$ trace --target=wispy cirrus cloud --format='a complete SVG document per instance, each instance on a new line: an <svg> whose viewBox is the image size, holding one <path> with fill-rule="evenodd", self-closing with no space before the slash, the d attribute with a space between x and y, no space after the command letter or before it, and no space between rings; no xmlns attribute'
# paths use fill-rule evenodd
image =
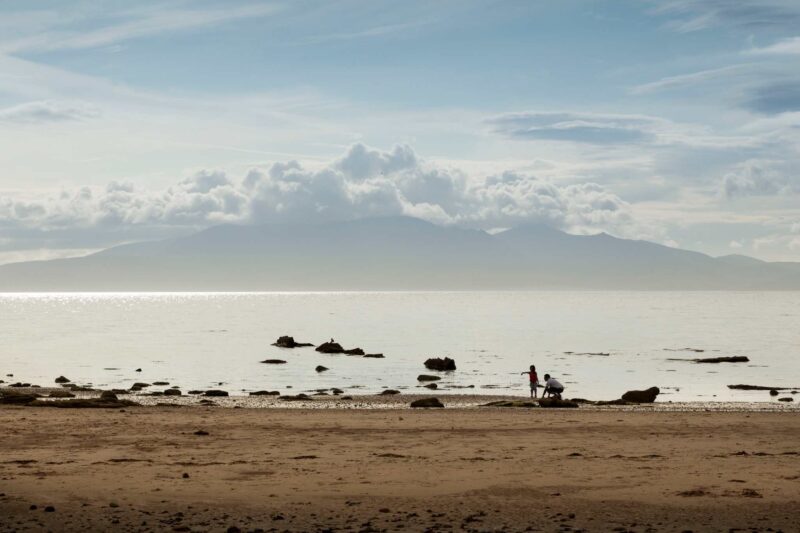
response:
<svg viewBox="0 0 800 533"><path fill-rule="evenodd" d="M0 108L0 122L23 124L39 124L43 123L85 120L99 116L99 111L93 107L85 104L75 104L53 101L33 101L5 108Z"/></svg>
<svg viewBox="0 0 800 533"><path fill-rule="evenodd" d="M800 4L794 0L670 0L666 2L654 2L654 13L672 17L667 26L676 31L684 33L697 31L717 26L730 25L753 29L796 29L800 23Z"/></svg>
<svg viewBox="0 0 800 533"><path fill-rule="evenodd" d="M771 45L749 49L746 53L750 55L776 55L780 56L785 55L800 55L800 37L794 37L781 40Z"/></svg>
<svg viewBox="0 0 800 533"><path fill-rule="evenodd" d="M632 94L639 95L674 89L678 89L697 86L712 81L716 81L750 73L759 65L751 63L727 66L671 76L664 77L655 81L634 86L628 91Z"/></svg>

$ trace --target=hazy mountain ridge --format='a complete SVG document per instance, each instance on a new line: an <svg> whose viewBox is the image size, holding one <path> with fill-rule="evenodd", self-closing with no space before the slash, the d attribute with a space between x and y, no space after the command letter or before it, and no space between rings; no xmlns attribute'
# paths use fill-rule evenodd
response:
<svg viewBox="0 0 800 533"><path fill-rule="evenodd" d="M743 256L714 257L648 242L621 239L605 234L573 235L542 225L525 225L492 235L482 231L443 227L405 216L308 225L216 226L179 239L121 245L81 258L21 263L0 266L0 291L114 290L250 290L489 289L578 288L601 289L800 289L800 263L770 263Z"/></svg>

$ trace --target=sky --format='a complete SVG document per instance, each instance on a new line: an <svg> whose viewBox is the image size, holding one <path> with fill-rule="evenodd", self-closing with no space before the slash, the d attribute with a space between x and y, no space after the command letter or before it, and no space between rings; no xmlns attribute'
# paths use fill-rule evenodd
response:
<svg viewBox="0 0 800 533"><path fill-rule="evenodd" d="M774 261L800 261L800 4L797 0L407 1L59 1L0 1L0 263L81 255L121 243L181 236L215 224L326 221L370 216L411 215L437 223L495 231L526 223L545 223L573 233L604 232L719 255L738 253Z"/></svg>

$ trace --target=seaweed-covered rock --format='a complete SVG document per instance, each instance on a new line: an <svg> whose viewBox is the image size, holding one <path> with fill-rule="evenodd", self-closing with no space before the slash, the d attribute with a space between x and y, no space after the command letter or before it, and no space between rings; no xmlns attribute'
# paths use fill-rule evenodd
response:
<svg viewBox="0 0 800 533"><path fill-rule="evenodd" d="M411 408L444 408L444 404L437 398L423 398L411 402L410 405Z"/></svg>
<svg viewBox="0 0 800 533"><path fill-rule="evenodd" d="M364 350L360 348L352 348L354 349L344 350L343 354L344 353L347 355L364 356L365 354Z"/></svg>
<svg viewBox="0 0 800 533"><path fill-rule="evenodd" d="M430 358L426 360L424 364L426 368L431 370L442 371L452 371L456 369L455 361L450 358L446 357L444 358Z"/></svg>
<svg viewBox="0 0 800 533"><path fill-rule="evenodd" d="M60 376L55 379L55 383L62 384L66 383L70 383L71 380L62 375L63 376Z"/></svg>
<svg viewBox="0 0 800 533"><path fill-rule="evenodd" d="M230 395L227 391L219 390L207 390L203 395L207 397L226 397Z"/></svg>
<svg viewBox="0 0 800 533"><path fill-rule="evenodd" d="M22 405L29 404L41 396L35 393L21 392L6 388L4 389L0 389L0 404L9 404Z"/></svg>
<svg viewBox="0 0 800 533"><path fill-rule="evenodd" d="M367 358L384 358L384 355L381 353L375 353L373 354L366 354L362 357Z"/></svg>
<svg viewBox="0 0 800 533"><path fill-rule="evenodd" d="M118 399L117 395L114 392L110 391L103 391L100 395L100 400L107 401L117 401Z"/></svg>
<svg viewBox="0 0 800 533"><path fill-rule="evenodd" d="M392 389L385 389L379 394L382 395L395 395L400 394L400 391Z"/></svg>
<svg viewBox="0 0 800 533"><path fill-rule="evenodd" d="M316 372L324 372L328 370L330 370L326 367L321 365L318 365L315 369Z"/></svg>
<svg viewBox="0 0 800 533"><path fill-rule="evenodd" d="M659 387L652 387L645 390L637 391L629 391L622 395L622 400L633 403L653 403L660 392Z"/></svg>
<svg viewBox="0 0 800 533"><path fill-rule="evenodd" d="M158 386L168 386L169 384L169 382L163 381L155 381L154 380L153 385Z"/></svg>
<svg viewBox="0 0 800 533"><path fill-rule="evenodd" d="M344 353L345 350L343 348L339 343L333 342L325 342L316 347L315 351L323 353L334 354Z"/></svg>
<svg viewBox="0 0 800 533"><path fill-rule="evenodd" d="M50 401L44 400L36 400L27 405L34 407L76 408L120 408L124 407L137 406L138 404L134 402L126 400L110 399L97 398L81 399L70 399Z"/></svg>
<svg viewBox="0 0 800 533"><path fill-rule="evenodd" d="M48 396L50 398L73 398L77 396L71 392L67 390L52 390Z"/></svg>
<svg viewBox="0 0 800 533"><path fill-rule="evenodd" d="M313 399L304 393L300 393L296 395L290 395L280 396L279 399L285 401L310 401Z"/></svg>
<svg viewBox="0 0 800 533"><path fill-rule="evenodd" d="M438 389L438 387L437 383L433 382L434 383L429 383L423 386L426 388L434 390Z"/></svg>
<svg viewBox="0 0 800 533"><path fill-rule="evenodd" d="M182 392L178 389L171 389L164 390L163 395L166 396L181 396Z"/></svg>
<svg viewBox="0 0 800 533"><path fill-rule="evenodd" d="M251 396L279 396L281 392L277 391L272 391L263 390L259 391L251 392L248 394Z"/></svg>
<svg viewBox="0 0 800 533"><path fill-rule="evenodd" d="M777 396L779 395L779 391L775 389L773 389L769 391L770 396Z"/></svg>
<svg viewBox="0 0 800 533"><path fill-rule="evenodd" d="M577 402L555 398L541 398L538 402L540 407L547 408L576 408L580 406Z"/></svg>
<svg viewBox="0 0 800 533"><path fill-rule="evenodd" d="M795 400L791 397L781 397L783 398L778 398L778 401L785 402L792 402Z"/></svg>
<svg viewBox="0 0 800 533"><path fill-rule="evenodd" d="M306 343L296 342L292 336L282 336L272 345L283 348L309 347L314 345L310 343Z"/></svg>
<svg viewBox="0 0 800 533"><path fill-rule="evenodd" d="M436 381L441 380L441 377L437 376L421 374L417 378L418 381Z"/></svg>
<svg viewBox="0 0 800 533"><path fill-rule="evenodd" d="M261 361L261 363L270 364L286 364L286 360L274 359L266 359L268 360Z"/></svg>

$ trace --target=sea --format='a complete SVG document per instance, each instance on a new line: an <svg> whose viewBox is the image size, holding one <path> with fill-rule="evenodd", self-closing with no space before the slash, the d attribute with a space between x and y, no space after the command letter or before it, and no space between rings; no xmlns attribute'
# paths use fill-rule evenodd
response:
<svg viewBox="0 0 800 533"><path fill-rule="evenodd" d="M439 394L529 395L527 368L535 364L540 377L549 372L566 386L565 396L610 401L628 390L659 386L659 401L692 402L776 402L766 391L730 390L730 383L800 388L800 292L522 291L466 292L282 292L260 293L24 293L0 295L0 380L50 386L62 374L74 382L104 388L127 388L135 382L165 381L184 389L224 389L235 395L257 390L276 390L287 393L337 387L349 394L371 394L390 388L410 393L425 393L416 376L430 372L422 364L429 357L451 357L458 369L441 375ZM282 349L271 345L281 335L316 344L333 339L346 347L385 355L380 359L318 353L312 348ZM749 363L697 364L692 358L747 355ZM287 364L261 364L264 359L283 359ZM317 373L318 364L330 369Z"/></svg>

